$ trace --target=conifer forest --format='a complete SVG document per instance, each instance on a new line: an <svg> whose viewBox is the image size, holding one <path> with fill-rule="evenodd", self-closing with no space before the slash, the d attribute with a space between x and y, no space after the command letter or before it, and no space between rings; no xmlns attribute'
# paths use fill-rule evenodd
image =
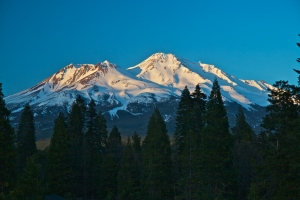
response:
<svg viewBox="0 0 300 200"><path fill-rule="evenodd" d="M137 129L131 136L123 137L115 125L109 133L107 130L106 121L101 112L97 112L94 100L87 102L79 95L73 104L68 114L60 113L56 118L50 145L44 150L38 150L36 146L35 130L33 113L29 104L25 104L17 130L12 129L9 118L10 112L6 107L1 82L0 84L0 200L11 200L68 199L119 200L166 200L177 199L194 200L232 199L267 200L271 199L292 200L300 199L300 70L295 70L298 80L298 85L293 85L286 81L278 81L273 85L274 89L270 90L267 114L262 121L260 133L255 133L247 122L243 112L244 108L240 107L236 115L236 122L234 127L229 126L227 115L217 78L213 83L212 90L207 97L203 92L198 84L193 91L189 91L187 87L183 89L177 109L176 128L174 135L169 135L162 116L157 108L153 108L153 113L149 120L146 136L141 138ZM296 60L300 63L300 57Z"/></svg>

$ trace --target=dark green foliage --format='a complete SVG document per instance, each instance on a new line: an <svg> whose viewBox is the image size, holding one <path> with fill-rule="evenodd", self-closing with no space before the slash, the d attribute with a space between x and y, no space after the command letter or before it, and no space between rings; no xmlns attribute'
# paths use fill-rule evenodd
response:
<svg viewBox="0 0 300 200"><path fill-rule="evenodd" d="M34 118L30 105L27 103L24 108L23 112L22 112L20 120L16 137L16 143L18 159L17 158L18 164L18 170L20 174L25 166L26 160L31 156L37 151L36 144L34 120Z"/></svg>
<svg viewBox="0 0 300 200"><path fill-rule="evenodd" d="M253 136L254 136L254 132L250 126L247 122L241 106L239 106L238 112L236 116L236 123L235 127L232 128L232 132L234 137L234 140L238 142L243 141L251 141Z"/></svg>
<svg viewBox="0 0 300 200"><path fill-rule="evenodd" d="M140 153L142 148L141 145L141 137L135 132L133 136L132 137L132 141L133 145L132 143L133 148L136 153Z"/></svg>
<svg viewBox="0 0 300 200"><path fill-rule="evenodd" d="M16 156L14 144L14 131L12 127L10 125L9 118L10 112L6 107L4 99L3 100L4 96L2 92L2 83L0 83L0 164L0 194L3 193L8 193L10 189L12 189L13 184L15 179L16 172L15 163L15 156Z"/></svg>
<svg viewBox="0 0 300 200"><path fill-rule="evenodd" d="M110 153L108 153L104 158L103 162L100 169L100 177L101 177L99 182L98 195L100 199L117 199L117 190L118 190L117 186L117 182L118 168L114 154Z"/></svg>
<svg viewBox="0 0 300 200"><path fill-rule="evenodd" d="M85 116L86 108L83 99L79 95L73 104L69 115L68 122L67 136L68 146L68 154L67 158L69 161L71 168L71 177L67 179L70 181L68 184L70 188L70 192L78 196L83 196L82 190L83 186L83 138L84 134Z"/></svg>
<svg viewBox="0 0 300 200"><path fill-rule="evenodd" d="M179 177L178 181L179 189L179 193L177 198L182 199L199 199L198 192L199 194L199 174L200 176L199 167L199 154L197 142L197 135L191 130L190 129L185 137L185 143L184 150L181 156L180 155L181 167L182 167L180 179Z"/></svg>
<svg viewBox="0 0 300 200"><path fill-rule="evenodd" d="M234 155L233 163L237 173L237 199L246 199L254 174L253 164L257 163L258 158L258 154L252 142L252 138L254 138L254 133L249 125L246 120L241 105L236 116L236 125L232 129L234 140L234 147L233 151Z"/></svg>
<svg viewBox="0 0 300 200"><path fill-rule="evenodd" d="M138 168L138 163L135 161L134 156L133 148L131 142L130 137L128 137L127 143L123 153L121 165L121 167L118 174L118 195L120 199L136 200L140 199L140 172Z"/></svg>
<svg viewBox="0 0 300 200"><path fill-rule="evenodd" d="M106 120L100 112L97 116L95 108L95 104L92 99L88 106L87 115L87 125L88 129L84 137L84 172L83 179L84 183L83 185L84 189L85 197L92 198L96 197L100 176L100 169L104 154L105 146L107 139Z"/></svg>
<svg viewBox="0 0 300 200"><path fill-rule="evenodd" d="M300 101L298 94L299 94L299 87L290 84L286 81L279 81L274 84L275 88L271 90L271 92L269 100L271 104L267 107L268 115L264 118L262 126L265 130L261 135L259 146L260 148L260 152L263 158L263 162L257 167L258 175L251 187L250 197L256 197L260 199L296 199L300 198L300 173L299 175L300 167L300 149L299 145L300 141L300 109L299 105Z"/></svg>
<svg viewBox="0 0 300 200"><path fill-rule="evenodd" d="M200 151L201 171L201 177L200 181L201 185L201 199L208 199L221 198L228 199L232 198L233 193L232 188L232 183L234 180L234 173L232 163L232 153L231 136L229 132L229 127L226 109L225 108L220 91L220 87L218 83L217 79L214 80L212 88L207 105L206 117L206 121L207 125L202 132Z"/></svg>
<svg viewBox="0 0 300 200"><path fill-rule="evenodd" d="M117 165L120 166L120 164L122 153L122 146L121 135L116 126L114 126L108 138L107 149L107 153L110 154L110 153L113 154L116 160Z"/></svg>
<svg viewBox="0 0 300 200"><path fill-rule="evenodd" d="M121 162L122 150L121 134L119 133L118 128L114 126L108 138L106 151L105 154L103 162L101 166L100 181L100 186L98 191L100 199L108 198L108 199L112 198L116 200L118 191L117 178Z"/></svg>
<svg viewBox="0 0 300 200"><path fill-rule="evenodd" d="M199 84L197 84L195 90L191 95L192 99L192 110L190 114L191 116L191 121L188 123L190 123L192 127L191 128L194 132L196 135L197 146L199 147L201 140L201 138L200 133L205 125L205 121L206 103L206 96L201 90Z"/></svg>
<svg viewBox="0 0 300 200"><path fill-rule="evenodd" d="M63 196L63 195L67 194L68 190L67 184L68 184L67 178L71 175L70 172L70 164L68 158L68 148L67 127L66 120L63 114L60 112L58 117L55 121L54 130L49 148L48 172L48 182L49 192L53 194L58 194Z"/></svg>
<svg viewBox="0 0 300 200"><path fill-rule="evenodd" d="M142 150L141 141L141 137L135 132L133 136L132 137L132 147L134 159L134 161L137 165L139 171L138 172L139 174L137 175L141 177L140 178L141 180L142 168Z"/></svg>
<svg viewBox="0 0 300 200"><path fill-rule="evenodd" d="M171 169L172 165L171 156L171 150L169 137L167 134L166 126L162 117L160 113L157 108L156 108L153 114L150 119L148 126L147 134L145 140L145 145L143 159L143 172L142 183L143 199L172 199L174 195L172 191L172 174Z"/></svg>
<svg viewBox="0 0 300 200"><path fill-rule="evenodd" d="M45 189L43 185L43 180L41 176L41 166L38 162L38 156L35 155L30 157L27 160L26 165L22 173L21 174L20 179L17 183L16 187L13 192L12 194L12 198L15 199L20 199L29 200L33 199L38 200L42 200L44 199Z"/></svg>
<svg viewBox="0 0 300 200"><path fill-rule="evenodd" d="M179 104L177 109L176 128L174 137L173 166L174 176L176 180L176 196L189 199L193 199L197 196L195 192L196 192L199 184L197 182L196 174L199 175L198 170L199 166L196 164L199 159L199 148L201 140L201 136L200 133L205 125L206 96L201 90L199 84L196 87L194 92L190 94L187 87L183 90Z"/></svg>
<svg viewBox="0 0 300 200"><path fill-rule="evenodd" d="M191 114L190 116L192 109L192 100L190 94L190 93L187 87L185 87L185 88L182 92L181 96L180 101L178 104L176 120L176 127L174 135L174 142L176 146L176 150L178 155L182 153L184 146L184 139L187 132L187 131L191 129Z"/></svg>

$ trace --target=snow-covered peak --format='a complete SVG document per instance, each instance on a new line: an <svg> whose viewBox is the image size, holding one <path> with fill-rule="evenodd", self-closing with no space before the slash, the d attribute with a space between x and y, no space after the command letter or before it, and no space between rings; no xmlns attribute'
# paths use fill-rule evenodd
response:
<svg viewBox="0 0 300 200"><path fill-rule="evenodd" d="M77 94L81 94L85 99L93 99L97 102L100 102L107 98L112 104L116 103L122 105L125 110L128 103L139 99L139 101L148 101L150 96L154 95L157 101L168 96L179 96L186 85L192 92L196 85L200 84L201 89L208 95L209 95L214 79L217 78L221 89L222 96L225 101L233 101L242 105L246 108L250 108L250 104L257 104L263 106L268 105L268 93L267 89L273 87L263 81L245 80L239 79L225 72L213 65L199 62L193 62L186 59L180 58L172 54L155 53L140 63L125 70L106 60L95 64L69 64L48 78L31 88L16 94L9 96L5 99L8 104L21 105L23 102L41 106L46 105L55 105L65 103L69 104L73 102ZM134 75L130 74L133 71L139 71ZM116 109L110 112L114 113Z"/></svg>
<svg viewBox="0 0 300 200"><path fill-rule="evenodd" d="M146 80L154 82L158 84L179 89L182 90L186 85L190 90L194 89L195 85L200 84L203 91L207 94L209 94L214 79L217 78L222 90L222 93L224 100L231 101L235 101L241 104L245 107L248 108L250 104L256 104L264 106L268 105L267 97L268 91L266 90L272 86L260 81L249 81L241 80L230 75L213 65L200 62L193 62L186 59L176 57L172 54L156 53L151 56L137 65L126 69L130 71L137 69L137 68L141 70L136 75L136 77L142 80Z"/></svg>

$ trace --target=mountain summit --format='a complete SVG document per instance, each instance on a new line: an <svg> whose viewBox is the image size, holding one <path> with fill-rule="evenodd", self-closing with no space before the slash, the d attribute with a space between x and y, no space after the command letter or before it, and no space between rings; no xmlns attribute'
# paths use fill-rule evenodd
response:
<svg viewBox="0 0 300 200"><path fill-rule="evenodd" d="M202 90L207 94L209 94L214 79L217 78L221 87L224 100L237 102L248 109L252 103L262 106L268 105L267 96L268 92L267 89L272 87L272 86L263 81L247 80L238 79L233 76L226 73L212 65L206 64L199 62L197 63L189 61L185 59L179 58L172 54L156 53L151 56L144 61L137 65L129 68L126 70L140 69L140 72L135 76L141 80L148 80L158 84L182 90L186 86L193 89L198 84L200 84Z"/></svg>
<svg viewBox="0 0 300 200"><path fill-rule="evenodd" d="M176 109L182 89L187 86L192 92L196 85L200 84L202 90L208 95L210 92L213 81L217 77L223 98L228 105L231 103L240 104L250 112L257 110L257 106L262 107L268 105L267 97L268 93L267 89L272 86L263 81L247 80L239 79L222 71L213 65L206 64L199 62L192 62L182 58L177 57L172 54L156 53L140 63L125 70L115 64L106 61L95 64L81 64L77 65L71 64L63 68L56 73L31 88L9 96L5 98L8 108L12 111L12 121L16 124L20 112L26 103L30 103L35 113L37 129L39 129L41 134L47 130L52 130L53 120L57 116L58 112L68 112L77 95L81 95L88 103L92 98L97 105L98 110L104 112L108 120L113 124L119 124L120 128L127 127L129 133L135 125L136 120L140 120L140 123L146 129L147 118L151 110L155 107L161 107L162 113L166 122L174 122L176 113Z"/></svg>

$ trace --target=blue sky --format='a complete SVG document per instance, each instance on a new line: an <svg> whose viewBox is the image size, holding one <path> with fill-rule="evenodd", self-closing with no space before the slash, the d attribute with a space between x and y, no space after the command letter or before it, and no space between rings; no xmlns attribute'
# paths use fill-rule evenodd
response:
<svg viewBox="0 0 300 200"><path fill-rule="evenodd" d="M300 69L300 65L295 61L300 55L300 48L296 47L296 42L300 42L300 0L209 0L184 1L158 0L132 0L128 1L116 0L81 1L51 0L30 1L0 0L0 80L3 84L3 91L6 96L28 88L38 83L70 63L95 63L106 60L115 63L124 68L137 64L156 52L172 53L179 57L193 61L213 64L224 71L239 78L246 79L264 80L272 84L277 80L287 80L296 84L296 74L291 69L295 68Z"/></svg>

